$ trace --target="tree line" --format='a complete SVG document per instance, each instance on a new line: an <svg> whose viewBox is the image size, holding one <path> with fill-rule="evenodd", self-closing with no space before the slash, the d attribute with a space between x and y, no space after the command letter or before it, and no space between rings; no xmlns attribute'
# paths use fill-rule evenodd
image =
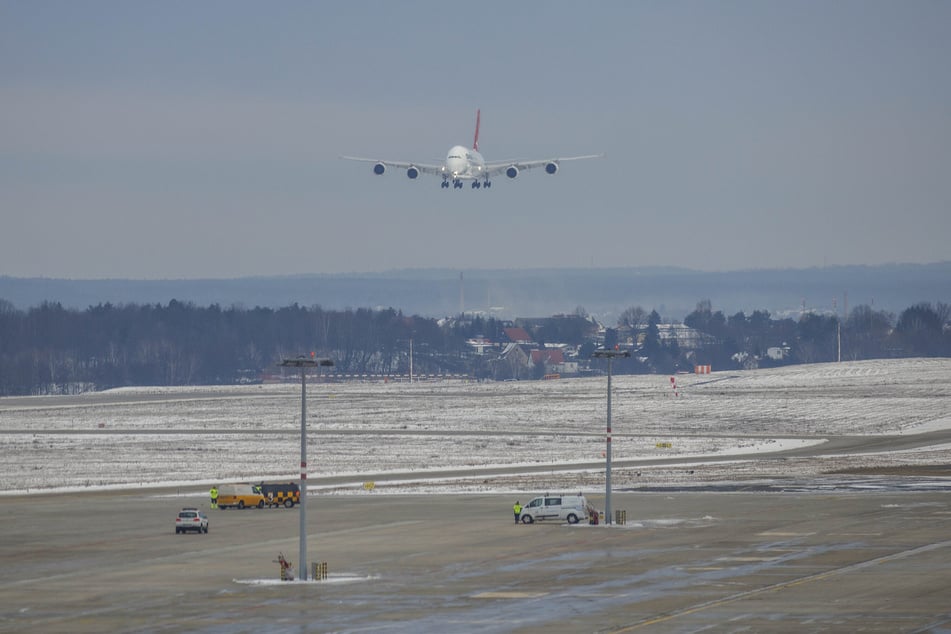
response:
<svg viewBox="0 0 951 634"><path fill-rule="evenodd" d="M494 350L480 355L466 341L480 336L498 343L505 340L504 328L512 324L492 317L466 316L443 320L407 315L393 308L332 310L294 305L281 308L201 306L172 300L167 304L102 304L77 311L49 301L25 311L0 298L0 396L73 392L136 385L207 385L257 381L263 372L275 372L278 361L310 351L333 358L338 373L392 375L409 373L410 349L415 374L460 374L489 379L512 378L513 368ZM630 345L635 354L615 366L616 373L669 372L692 369L694 363L708 363L719 369L902 356L951 356L950 307L945 304L918 303L897 316L857 305L843 321L834 315L807 313L798 318L773 319L765 310L726 316L704 299L683 321L704 336L696 346L684 348L674 339L661 337L661 316L636 306L624 311L616 326L602 331L584 326L587 316L580 306L572 319L541 320L528 328L537 344L562 343L579 349L578 359L586 362L596 346ZM766 352L777 347L784 351L782 359L773 359ZM529 375L544 375L544 367Z"/></svg>
<svg viewBox="0 0 951 634"><path fill-rule="evenodd" d="M857 360L878 358L951 356L951 304L920 302L901 312L899 316L864 305L855 306L844 319L832 314L805 312L796 319L789 317L773 319L768 311L758 310L748 315L742 311L729 316L713 309L710 300L701 300L682 323L703 335L698 345L685 349L675 340L661 337L659 314L634 306L621 313L617 330L609 330L605 340L606 346L623 345L624 333L640 332L635 354L631 358L617 361L615 367L617 372L639 372L671 373L690 370L696 365L710 365L717 369L748 369L794 364Z"/></svg>
<svg viewBox="0 0 951 634"><path fill-rule="evenodd" d="M224 384L256 380L263 371L275 371L278 362L313 350L334 358L338 371L349 373L399 373L406 368L410 338L416 341L415 365L418 372L464 371L465 340L443 330L432 318L408 317L393 309L326 311L318 306L307 308L295 305L277 309L209 306L201 307L173 300L167 304L125 305L100 304L79 312L49 301L25 311L16 310L10 303L0 299L0 395L56 393L134 385L179 385Z"/></svg>

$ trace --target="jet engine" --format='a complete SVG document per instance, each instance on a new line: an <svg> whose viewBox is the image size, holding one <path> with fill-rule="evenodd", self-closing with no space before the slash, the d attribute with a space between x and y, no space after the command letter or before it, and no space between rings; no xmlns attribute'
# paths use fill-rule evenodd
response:
<svg viewBox="0 0 951 634"><path fill-rule="evenodd" d="M415 166L410 166L407 170L406 174L409 179L416 179L419 175L419 169Z"/></svg>
<svg viewBox="0 0 951 634"><path fill-rule="evenodd" d="M506 176L512 179L516 178L520 172L516 166L512 165L507 168L505 172Z"/></svg>
<svg viewBox="0 0 951 634"><path fill-rule="evenodd" d="M382 163L376 163L373 168L373 170L376 175L380 175L384 174L385 170L385 165Z"/></svg>
<svg viewBox="0 0 951 634"><path fill-rule="evenodd" d="M545 171L549 174L553 175L558 171L559 167L558 163L554 162L550 162L545 165Z"/></svg>

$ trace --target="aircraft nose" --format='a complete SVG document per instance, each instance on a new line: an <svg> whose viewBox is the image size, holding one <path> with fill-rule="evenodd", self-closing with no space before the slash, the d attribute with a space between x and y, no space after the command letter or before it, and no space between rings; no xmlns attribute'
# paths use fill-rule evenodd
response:
<svg viewBox="0 0 951 634"><path fill-rule="evenodd" d="M457 158L452 158L447 160L447 166L449 170L453 175L457 175L462 172L464 167L463 163L464 162Z"/></svg>

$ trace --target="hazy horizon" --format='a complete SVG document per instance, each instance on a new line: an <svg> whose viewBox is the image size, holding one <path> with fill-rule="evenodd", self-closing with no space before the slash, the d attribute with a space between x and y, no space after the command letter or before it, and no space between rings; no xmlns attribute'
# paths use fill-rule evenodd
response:
<svg viewBox="0 0 951 634"><path fill-rule="evenodd" d="M129 279L73 280L58 278L18 278L0 275L0 298L22 309L51 301L76 310L100 304L165 304L173 299L198 305L283 307L295 304L342 310L359 307L379 309L392 308L408 313L438 317L469 311L487 312L501 318L570 314L582 307L587 313L610 321L631 305L657 310L662 317L680 320L693 310L699 300L711 300L714 309L729 314L765 310L774 315L800 314L804 310L824 312L864 305L896 313L921 302L951 303L951 261L927 265L905 264L871 266L843 266L803 269L754 269L730 272L706 272L672 267L540 269L418 269L371 273L309 274L232 278L133 280Z"/></svg>
<svg viewBox="0 0 951 634"><path fill-rule="evenodd" d="M460 275L479 275L487 273L520 274L559 272L646 272L654 274L673 273L719 274L785 272L801 272L827 269L831 270L915 266L939 266L951 263L950 259L927 262L884 262L876 264L850 263L804 266L764 267L749 267L730 269L707 269L673 265L617 266L555 266L497 267L489 266L462 269L442 266L393 268L370 270L346 270L331 272L308 272L210 276L204 277L128 277L124 276L94 277L15 275L0 272L0 277L21 280L60 280L70 282L108 282L112 281L173 282L187 282L284 279L315 277L407 277L412 278L449 275L455 279Z"/></svg>

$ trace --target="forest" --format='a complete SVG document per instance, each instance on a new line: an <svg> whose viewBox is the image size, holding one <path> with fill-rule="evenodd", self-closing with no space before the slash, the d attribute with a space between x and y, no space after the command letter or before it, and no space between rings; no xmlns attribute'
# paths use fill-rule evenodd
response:
<svg viewBox="0 0 951 634"><path fill-rule="evenodd" d="M675 339L663 339L659 314L634 306L625 311L616 324L601 326L580 307L571 315L541 320L509 322L469 313L444 320L406 315L395 309L325 310L318 305L305 307L296 304L280 308L203 306L172 300L166 304L99 304L80 311L49 301L23 311L0 298L0 396L75 393L126 386L222 385L261 381L262 375L275 373L280 360L312 352L333 359L337 375L407 375L411 351L415 375L462 375L482 380L542 377L543 366L519 372L497 346L479 352L467 342L478 337L505 344L505 327L523 325L532 336L535 347L558 344L588 372L604 370L590 355L598 346L628 346L633 356L614 367L617 373L668 373L691 370L695 363L709 363L719 370L786 364L893 357L951 356L951 306L919 302L897 316L862 305L854 307L843 320L832 314L805 313L798 319L774 319L764 310L726 316L704 299L682 322L703 335L695 346L683 346ZM784 351L777 360L766 354L770 348Z"/></svg>

